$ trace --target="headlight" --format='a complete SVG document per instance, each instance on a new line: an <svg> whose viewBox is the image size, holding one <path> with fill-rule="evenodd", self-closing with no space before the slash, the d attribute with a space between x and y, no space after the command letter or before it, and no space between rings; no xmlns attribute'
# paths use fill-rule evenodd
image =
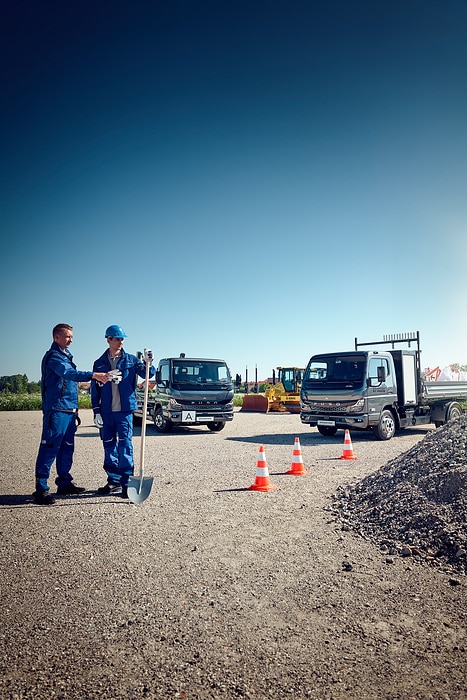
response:
<svg viewBox="0 0 467 700"><path fill-rule="evenodd" d="M180 403L175 400L177 399L171 398L170 398L168 403L170 409L181 410L183 407Z"/></svg>
<svg viewBox="0 0 467 700"><path fill-rule="evenodd" d="M230 402L226 404L225 403L224 410L228 411L233 410L233 402Z"/></svg>
<svg viewBox="0 0 467 700"><path fill-rule="evenodd" d="M363 411L364 405L364 398L360 399L355 403L347 408L347 413L360 413Z"/></svg>

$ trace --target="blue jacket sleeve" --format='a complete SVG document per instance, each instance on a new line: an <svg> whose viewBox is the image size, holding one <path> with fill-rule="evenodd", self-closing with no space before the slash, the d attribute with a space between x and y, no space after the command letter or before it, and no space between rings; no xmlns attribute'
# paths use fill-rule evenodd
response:
<svg viewBox="0 0 467 700"><path fill-rule="evenodd" d="M66 361L59 358L57 354L52 354L48 362L48 368L54 372L59 376L66 380L77 382L87 382L91 380L93 372L87 371L80 371L74 368Z"/></svg>
<svg viewBox="0 0 467 700"><path fill-rule="evenodd" d="M96 380L92 379L91 382L91 386L90 390L91 396L91 403L94 414L100 413L101 395L101 385L98 384ZM99 361L95 361L93 367L93 372L96 372L96 365Z"/></svg>

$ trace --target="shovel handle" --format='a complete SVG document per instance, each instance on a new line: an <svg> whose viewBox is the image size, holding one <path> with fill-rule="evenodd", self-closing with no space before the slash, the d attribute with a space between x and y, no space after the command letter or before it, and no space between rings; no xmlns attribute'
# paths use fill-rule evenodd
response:
<svg viewBox="0 0 467 700"><path fill-rule="evenodd" d="M144 388L143 407L143 411L141 433L140 463L140 490L143 481L144 469L145 443L145 437L147 417L148 392L149 388L149 370L150 366L149 362L146 362L145 383Z"/></svg>

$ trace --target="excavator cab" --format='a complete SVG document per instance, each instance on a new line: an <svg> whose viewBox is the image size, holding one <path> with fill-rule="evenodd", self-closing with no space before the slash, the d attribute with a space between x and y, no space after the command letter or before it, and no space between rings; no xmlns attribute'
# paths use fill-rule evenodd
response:
<svg viewBox="0 0 467 700"><path fill-rule="evenodd" d="M286 392L290 394L299 394L304 370L294 367L278 367L278 382L282 384Z"/></svg>

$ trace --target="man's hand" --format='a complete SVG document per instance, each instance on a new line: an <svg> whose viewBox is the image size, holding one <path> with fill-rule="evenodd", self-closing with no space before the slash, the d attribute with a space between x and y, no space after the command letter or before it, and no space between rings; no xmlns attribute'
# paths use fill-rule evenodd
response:
<svg viewBox="0 0 467 700"><path fill-rule="evenodd" d="M102 417L100 413L96 413L94 417L94 425L99 429L101 429L103 426L103 421Z"/></svg>
<svg viewBox="0 0 467 700"><path fill-rule="evenodd" d="M101 384L106 384L112 377L113 376L107 373L95 372L94 372L92 376L92 378Z"/></svg>

